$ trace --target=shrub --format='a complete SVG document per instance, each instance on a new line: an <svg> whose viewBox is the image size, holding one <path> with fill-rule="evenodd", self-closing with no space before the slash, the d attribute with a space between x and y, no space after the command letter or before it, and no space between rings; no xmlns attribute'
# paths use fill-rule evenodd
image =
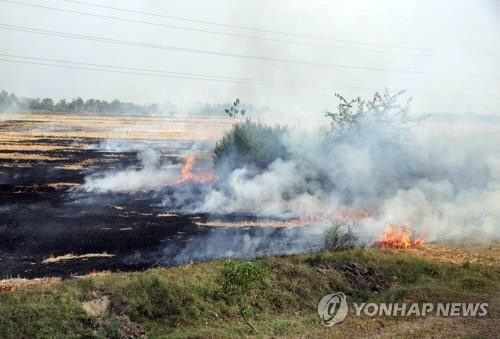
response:
<svg viewBox="0 0 500 339"><path fill-rule="evenodd" d="M269 272L267 268L258 266L255 264L250 262L240 263L233 261L226 261L220 277L223 292L228 296L237 295L241 296L247 292L252 288L257 286L263 283L265 278Z"/></svg>
<svg viewBox="0 0 500 339"><path fill-rule="evenodd" d="M262 287L266 278L269 274L269 269L264 266L259 266L251 262L241 263L233 261L226 261L220 276L221 287L226 299L234 303L238 306L241 317L254 332L258 332L256 330L247 318L247 315L253 314L251 303L249 301L249 296L253 289Z"/></svg>
<svg viewBox="0 0 500 339"><path fill-rule="evenodd" d="M337 112L326 112L325 116L330 118L330 135L336 139L341 138L348 138L364 136L368 133L379 132L383 132L387 138L397 138L405 134L405 132L414 125L420 123L424 116L410 116L410 108L411 96L405 103L400 103L401 97L406 93L405 89L394 94L390 94L387 89L382 93L376 92L372 99L364 100L359 97L352 100L348 100L343 96L337 93L335 95L339 101L337 108Z"/></svg>
<svg viewBox="0 0 500 339"><path fill-rule="evenodd" d="M226 133L220 141L218 141L213 152L213 158L215 167L218 171L225 170L229 171L246 166L264 169L275 160L279 158L285 159L289 156L286 147L283 142L283 137L287 130L285 127L277 126L272 127L259 122L255 122L247 118L244 122L239 122L235 123L230 131Z"/></svg>
<svg viewBox="0 0 500 339"><path fill-rule="evenodd" d="M330 226L327 230L325 234L325 249L332 251L340 251L354 248L358 239L357 235L353 232L353 225L349 224L345 222L341 222L337 221Z"/></svg>

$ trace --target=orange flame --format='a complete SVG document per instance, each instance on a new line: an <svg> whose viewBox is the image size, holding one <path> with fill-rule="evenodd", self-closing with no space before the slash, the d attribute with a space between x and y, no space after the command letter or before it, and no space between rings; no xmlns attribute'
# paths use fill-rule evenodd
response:
<svg viewBox="0 0 500 339"><path fill-rule="evenodd" d="M375 246L379 247L382 249L386 249L390 248L395 249L399 249L414 248L422 246L425 242L425 239L421 237L417 238L413 236L413 232L407 227L403 226L397 226L389 225L385 228L384 232L375 243Z"/></svg>
<svg viewBox="0 0 500 339"><path fill-rule="evenodd" d="M18 288L14 285L3 285L1 286L0 287L0 291L16 291L17 289Z"/></svg>
<svg viewBox="0 0 500 339"><path fill-rule="evenodd" d="M181 178L180 183L192 182L196 182L200 183L209 182L213 181L214 177L214 172L200 173L192 173L192 169L197 158L193 155L188 155L184 164L181 169Z"/></svg>
<svg viewBox="0 0 500 339"><path fill-rule="evenodd" d="M195 156L193 155L188 155L185 162L181 169L181 176L182 174L181 181L183 182L190 181L191 177L192 179L191 170L195 161Z"/></svg>

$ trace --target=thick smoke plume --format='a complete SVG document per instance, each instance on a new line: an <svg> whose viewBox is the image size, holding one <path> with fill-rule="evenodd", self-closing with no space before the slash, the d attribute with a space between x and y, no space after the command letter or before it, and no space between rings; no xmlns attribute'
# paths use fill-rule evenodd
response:
<svg viewBox="0 0 500 339"><path fill-rule="evenodd" d="M142 190L152 190L159 186L174 184L177 176L177 166L170 164L162 165L160 161L160 153L154 150L142 150L136 154L140 163L139 167L132 167L119 171L111 171L100 174L97 174L87 177L83 188L87 191L100 193L111 192L126 192Z"/></svg>
<svg viewBox="0 0 500 339"><path fill-rule="evenodd" d="M500 144L498 123L481 121L472 116L459 122L437 117L414 117L409 112L407 104L398 104L401 95L391 96L387 93L366 102L341 100L338 114L328 114L325 121L333 123L331 128L319 128L313 131L290 127L280 140L287 149L286 156L277 158L266 167L246 166L217 171L217 180L193 196L193 190L177 189L164 194L163 207L189 212L216 214L246 214L287 219L301 218L313 225L326 225L325 221L356 216L357 231L366 242L375 239L388 224L407 226L430 241L467 240L485 241L500 238L500 207ZM161 190L164 185L175 182L179 167L159 166L153 154L142 154L142 169L120 171L87 180L85 189L98 192L103 191ZM342 114L342 109L349 120L336 121Z"/></svg>
<svg viewBox="0 0 500 339"><path fill-rule="evenodd" d="M334 118L342 118L342 104L356 105L360 102L341 102L339 113L332 117L333 131L337 133L335 137L293 129L289 130L283 141L289 152L287 159L277 159L262 172L243 167L223 174L226 178L222 189L214 189L206 197L199 210L208 212L217 211L236 212L240 211L293 217L318 216L326 217L338 214L354 215L364 210L367 216L359 221L359 232L369 238L375 238L387 224L406 225L431 240L461 240L466 238L480 241L499 238L500 209L496 203L500 196L500 142L497 124L485 124L474 119L458 124L451 121L438 122L422 117L414 117L409 114L408 105L399 105L395 100L398 96L380 97L378 105L361 108L359 118L352 125L348 117L344 119L344 125L339 125Z"/></svg>

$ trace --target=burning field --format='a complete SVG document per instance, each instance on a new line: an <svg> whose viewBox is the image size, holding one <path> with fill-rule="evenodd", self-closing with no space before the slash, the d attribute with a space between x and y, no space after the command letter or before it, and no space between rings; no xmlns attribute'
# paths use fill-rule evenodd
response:
<svg viewBox="0 0 500 339"><path fill-rule="evenodd" d="M251 165L242 157L245 151L233 149L227 155L222 136L234 126L241 126L241 133L260 133L268 127L250 122L234 125L234 121L217 118L140 118L60 114L32 114L1 122L0 128L0 213L1 221L0 266L3 277L22 277L69 276L104 270L125 271L227 258L256 258L269 255L287 255L316 252L325 248L325 238L336 223L356 234L348 246L406 250L422 248L427 243L470 240L481 242L496 239L498 214L494 201L498 194L495 155L496 145L473 164L450 158L421 167L423 159L408 159L400 144L388 146L393 150L389 158L380 144L386 145L385 135L366 133L368 146L340 140L327 157L318 155L324 147L293 131L277 130L275 145L266 145L268 134L251 136L263 143L249 154L260 158ZM276 161L261 153L263 149L277 147L282 153ZM246 151L254 146L245 143ZM305 142L309 148L304 153Z"/></svg>
<svg viewBox="0 0 500 339"><path fill-rule="evenodd" d="M415 237L409 227L388 225L384 230L384 232L375 242L374 240L373 246L378 247L382 249L400 249L417 248L422 247L425 243L425 239L422 237Z"/></svg>
<svg viewBox="0 0 500 339"><path fill-rule="evenodd" d="M236 213L221 214L192 211L185 209L197 195L203 195L214 179L210 153L213 142L213 133L222 133L227 122L212 118L188 119L143 119L142 124L131 125L130 119L114 117L79 117L68 115L41 115L35 114L18 120L2 121L0 135L0 218L1 222L0 265L3 278L16 277L28 278L52 276L70 276L106 270L116 271L139 270L156 266L188 263L194 260L205 260L231 257L258 256L267 253L277 254L298 253L316 250L320 245L320 239L301 236L304 221L300 223L301 228L287 228L286 220L274 217L269 223L254 214ZM206 134L192 133L201 120L205 126L215 125ZM159 131L158 125L167 126Z"/></svg>
<svg viewBox="0 0 500 339"><path fill-rule="evenodd" d="M432 333L444 326L450 329L449 338L461 333L488 335L497 331L497 289L500 283L498 235L498 180L497 143L479 154L473 144L464 157L476 157L473 164L451 156L427 162L434 154L405 153L403 143L388 143L384 136L367 134L367 144L342 139L324 139L328 147L292 130L270 129L263 124L210 118L140 118L137 124L129 118L60 114L30 114L0 123L0 259L2 311L9 316L0 333L25 333L27 337L38 335L39 326L16 328L20 295L30 301L26 313L42 308L56 320L71 314L67 328L51 331L50 321L42 327L51 333L82 333L79 327L107 337L115 329L120 337L143 338L146 332L153 336L183 336L186 325L199 337L232 337L227 327L236 322L240 335L325 335L311 315L316 311L318 296L340 289L354 300L441 300L486 300L493 309L481 322L428 318L424 321L380 319L375 323L362 318L350 320L334 334L338 337L376 333L389 338L402 329L407 335ZM261 315L250 313L258 308ZM274 148L275 154L263 151ZM192 323L199 320L203 328Z"/></svg>

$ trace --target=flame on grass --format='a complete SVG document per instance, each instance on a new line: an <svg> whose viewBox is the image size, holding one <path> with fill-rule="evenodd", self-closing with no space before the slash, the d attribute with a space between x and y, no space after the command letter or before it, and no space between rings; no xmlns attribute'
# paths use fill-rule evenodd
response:
<svg viewBox="0 0 500 339"><path fill-rule="evenodd" d="M393 225L388 225L385 229L382 235L374 242L374 246L383 249L399 249L416 248L424 245L425 241L424 237L415 237L414 234L408 226L401 225L397 226Z"/></svg>
<svg viewBox="0 0 500 339"><path fill-rule="evenodd" d="M186 183L193 182L202 183L209 182L213 181L214 177L214 172L198 173L192 171L194 165L196 161L196 157L193 155L188 155L184 164L181 168L181 178L180 183Z"/></svg>

